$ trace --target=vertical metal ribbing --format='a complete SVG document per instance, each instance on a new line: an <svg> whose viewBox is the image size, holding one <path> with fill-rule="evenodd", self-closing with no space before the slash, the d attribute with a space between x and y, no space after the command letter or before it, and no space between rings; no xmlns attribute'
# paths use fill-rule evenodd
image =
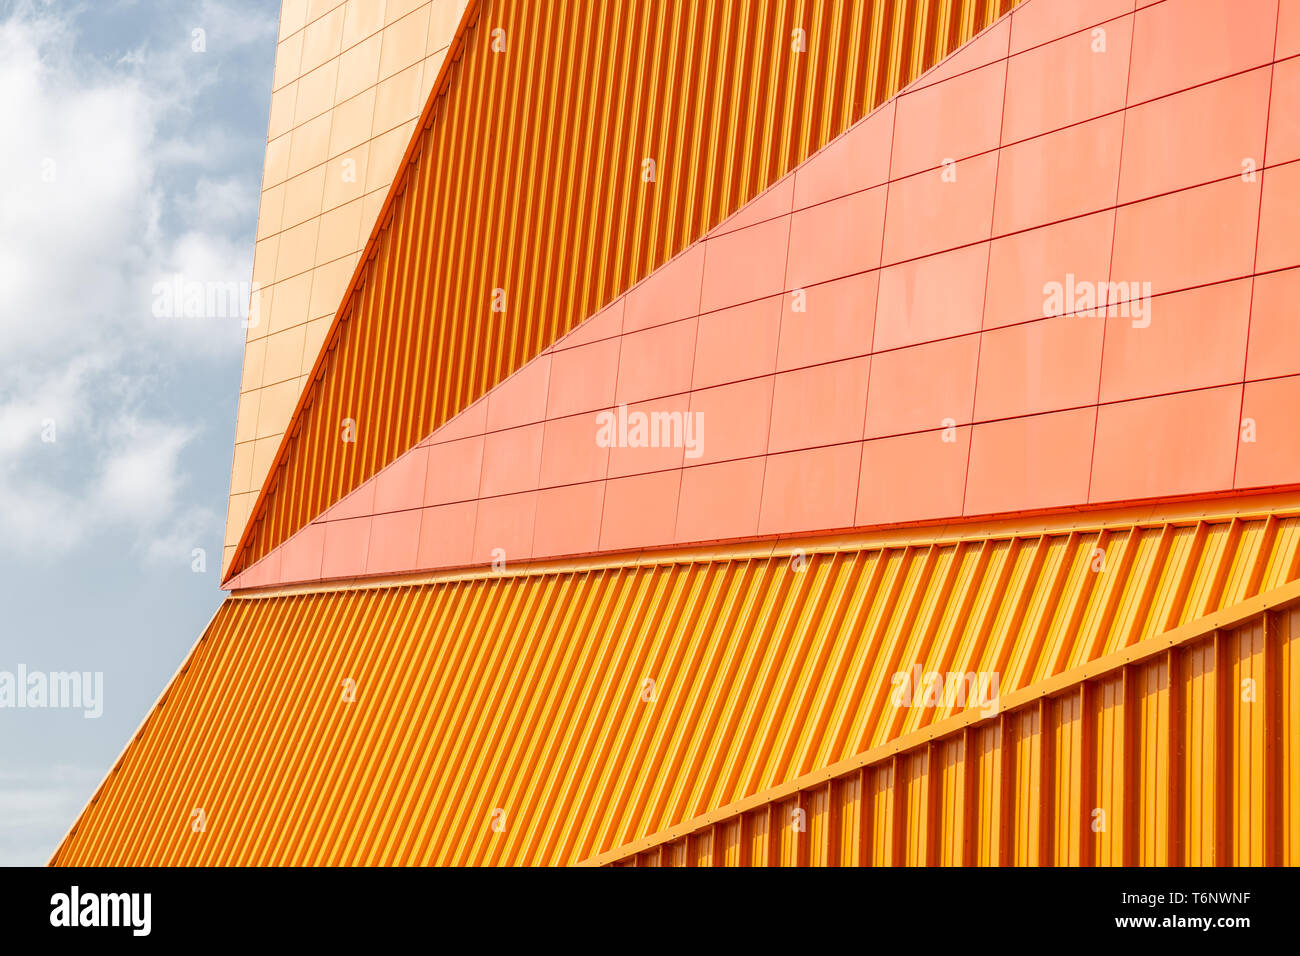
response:
<svg viewBox="0 0 1300 956"><path fill-rule="evenodd" d="M978 803L977 798L978 776L978 767L975 752L975 730L968 726L963 733L963 746L961 816L962 824L961 866L973 866L977 858L978 843L976 838L978 822Z"/></svg>
<svg viewBox="0 0 1300 956"><path fill-rule="evenodd" d="M1037 862L1039 866L1052 866L1054 862L1055 829L1054 784L1056 769L1055 724L1052 716L1055 704L1051 698L1045 697L1039 701L1039 770L1037 782L1038 797L1036 809L1038 814L1038 845Z"/></svg>
<svg viewBox="0 0 1300 956"><path fill-rule="evenodd" d="M1283 677L1281 659L1281 617L1276 611L1263 614L1262 624L1264 637L1264 674L1263 765L1261 769L1264 794L1264 866L1280 866L1283 860L1283 830L1281 817L1282 803L1283 752L1282 737Z"/></svg>
<svg viewBox="0 0 1300 956"><path fill-rule="evenodd" d="M738 840L738 867L748 867L753 865L752 845L753 841L753 813L740 813Z"/></svg>
<svg viewBox="0 0 1300 956"><path fill-rule="evenodd" d="M1004 712L999 717L998 833L997 866L1014 866L1016 810L1015 777L1016 760L1015 747L1015 736L1009 716Z"/></svg>
<svg viewBox="0 0 1300 956"><path fill-rule="evenodd" d="M863 867L872 865L874 815L869 797L870 767L864 767L858 772L859 782L859 820L858 865Z"/></svg>
<svg viewBox="0 0 1300 956"><path fill-rule="evenodd" d="M845 787L843 779L835 778L827 783L826 845L825 858L827 867L839 867L841 863L843 842L843 829L844 815L842 805Z"/></svg>
<svg viewBox="0 0 1300 956"><path fill-rule="evenodd" d="M806 867L810 865L813 831L811 821L813 800L810 791L799 791L796 800L796 807L802 811L802 833L796 828L792 834L795 842L795 864L799 867Z"/></svg>
<svg viewBox="0 0 1300 956"><path fill-rule="evenodd" d="M1215 668L1213 685L1214 711L1213 751L1215 756L1214 819L1214 834L1213 861L1216 866L1230 865L1233 851L1232 830L1232 798L1233 778L1231 761L1233 754L1231 735L1233 696L1230 633L1217 629L1213 636Z"/></svg>
<svg viewBox="0 0 1300 956"><path fill-rule="evenodd" d="M1080 724L1080 740L1078 760L1080 797L1079 802L1079 819L1075 822L1079 829L1079 866L1095 866L1096 840L1091 826L1096 794L1096 736L1094 724L1095 698L1096 691L1092 682L1084 681L1079 688L1080 700L1079 714Z"/></svg>
<svg viewBox="0 0 1300 956"><path fill-rule="evenodd" d="M923 863L928 866L939 866L941 859L941 802L943 778L939 762L941 747L940 743L933 741L927 746L926 757L927 771L925 781L925 839L923 849Z"/></svg>
<svg viewBox="0 0 1300 956"><path fill-rule="evenodd" d="M767 805L767 833L765 866L778 868L781 864L781 829L779 807L775 801Z"/></svg>
<svg viewBox="0 0 1300 956"><path fill-rule="evenodd" d="M1186 798L1185 771L1185 696L1183 653L1179 647L1169 649L1166 657L1168 680L1168 723L1165 744L1168 763L1168 785L1167 854L1165 862L1170 866L1183 866L1185 859L1185 802Z"/></svg>

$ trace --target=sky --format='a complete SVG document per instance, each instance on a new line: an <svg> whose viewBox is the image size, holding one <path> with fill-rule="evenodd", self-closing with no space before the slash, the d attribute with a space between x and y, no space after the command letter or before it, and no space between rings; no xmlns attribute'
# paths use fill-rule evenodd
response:
<svg viewBox="0 0 1300 956"><path fill-rule="evenodd" d="M0 865L44 865L206 626L223 597L219 578L244 333L239 315L169 316L158 290L178 274L187 282L249 284L278 20L279 0L0 0L0 629ZM25 674L102 673L102 691L70 708L5 705L5 676Z"/></svg>

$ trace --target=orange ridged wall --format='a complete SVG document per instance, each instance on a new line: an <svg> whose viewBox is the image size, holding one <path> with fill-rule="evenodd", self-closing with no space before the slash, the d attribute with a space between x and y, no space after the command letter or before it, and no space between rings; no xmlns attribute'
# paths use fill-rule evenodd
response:
<svg viewBox="0 0 1300 956"><path fill-rule="evenodd" d="M605 862L617 866L925 865L1112 866L1296 865L1300 860L1300 668L1296 664L1300 615L1293 587L1283 608L1254 608L1234 626L1185 627L1173 647L1166 638L1147 641L1139 661L1110 660L1065 687L1053 686L989 719L962 723L898 748L879 748L856 761L861 767L832 769L739 808L678 828L685 831Z"/></svg>
<svg viewBox="0 0 1300 956"><path fill-rule="evenodd" d="M663 554L639 564L574 566L380 587L229 598L55 856L57 864L577 864L965 715L963 707L898 708L891 701L892 675L913 670L999 673L1003 698L1280 587L1300 574L1300 518L1295 497L1269 502L1228 502L1217 516L1197 510L1113 514L1104 521L1033 527L1011 524L974 534L896 535L810 543L807 550ZM1241 763L1231 773L1245 787L1258 770ZM204 833L190 829L197 808L207 816ZM344 680L355 680L355 701L343 701ZM496 810L505 812L503 831L491 829Z"/></svg>
<svg viewBox="0 0 1300 956"><path fill-rule="evenodd" d="M255 505L230 574L256 560L623 290L678 252L915 77L1015 5L1016 0L930 0L922 2L775 0L666 0L660 4L531 3L484 0L456 41L412 145L411 164L398 174L388 209L374 235ZM806 52L792 50L794 29L806 32ZM344 419L354 422L355 443L341 441ZM646 158L656 161L654 183L641 179ZM491 311L497 288L505 291L505 312ZM495 30L504 30L504 53L490 49Z"/></svg>

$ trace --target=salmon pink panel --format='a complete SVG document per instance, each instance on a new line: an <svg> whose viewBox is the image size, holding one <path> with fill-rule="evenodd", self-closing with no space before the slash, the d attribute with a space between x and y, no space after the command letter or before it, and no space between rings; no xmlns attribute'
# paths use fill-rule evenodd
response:
<svg viewBox="0 0 1300 956"><path fill-rule="evenodd" d="M770 374L775 371L782 307L786 300L786 296L776 296L700 316L693 366L693 388L698 389Z"/></svg>
<svg viewBox="0 0 1300 956"><path fill-rule="evenodd" d="M703 287L698 304L698 311L707 312L778 294L783 291L782 279L784 274L790 230L790 217L784 217L756 225L706 241L703 246L704 260Z"/></svg>
<svg viewBox="0 0 1300 956"><path fill-rule="evenodd" d="M985 332L980 351L975 411L975 421L987 421L1095 404L1102 359L1104 320L1099 317L1063 316Z"/></svg>
<svg viewBox="0 0 1300 956"><path fill-rule="evenodd" d="M971 335L872 356L870 391L867 408L865 437L872 438L938 428L950 424L969 424L974 400L976 368L979 351L979 336Z"/></svg>
<svg viewBox="0 0 1300 956"><path fill-rule="evenodd" d="M1132 318L1117 316L1106 319L1106 339L1101 386L1101 402L1113 402L1149 395L1240 382L1245 361L1251 297L1251 279L1244 279L1153 298L1147 314Z"/></svg>
<svg viewBox="0 0 1300 956"><path fill-rule="evenodd" d="M1012 143L1124 109L1133 17L1127 16L1104 24L1104 36L1094 37L1090 31L1078 32L1010 58L1008 70L1005 114L1002 129L1002 144Z"/></svg>
<svg viewBox="0 0 1300 956"><path fill-rule="evenodd" d="M777 370L784 371L828 362L848 356L866 355L872 347L879 272L868 273L809 287L801 299L791 295L783 298L777 362Z"/></svg>
<svg viewBox="0 0 1300 956"><path fill-rule="evenodd" d="M479 495L485 497L518 492L536 488L538 482L545 425L539 423L499 432L491 432L485 437Z"/></svg>
<svg viewBox="0 0 1300 956"><path fill-rule="evenodd" d="M1249 341L1246 375L1247 379L1259 379L1300 373L1300 324L1297 320L1297 305L1300 301L1300 268L1255 277L1251 306Z"/></svg>
<svg viewBox="0 0 1300 956"><path fill-rule="evenodd" d="M766 535L806 532L810 528L834 529L854 526L861 451L861 443L846 444L774 455L767 458L758 533Z"/></svg>
<svg viewBox="0 0 1300 956"><path fill-rule="evenodd" d="M771 429L767 449L770 453L861 440L870 373L870 358L864 357L777 374L773 396Z"/></svg>
<svg viewBox="0 0 1300 956"><path fill-rule="evenodd" d="M1115 214L1112 210L997 239L992 242L983 322L986 329L1073 312L1088 307L1082 296L1075 294L1081 282L1098 286L1108 282Z"/></svg>
<svg viewBox="0 0 1300 956"><path fill-rule="evenodd" d="M376 476L374 508L374 513L392 512L421 507L424 501L429 455L428 448L418 447L400 457Z"/></svg>
<svg viewBox="0 0 1300 956"><path fill-rule="evenodd" d="M374 518L367 552L366 575L380 575L408 571L416 567L421 529L422 509L380 514Z"/></svg>
<svg viewBox="0 0 1300 956"><path fill-rule="evenodd" d="M1140 9L1135 16L1132 75L1129 81L1128 103L1134 104L1257 67L1272 60L1277 22L1278 0L1173 0Z"/></svg>
<svg viewBox="0 0 1300 956"><path fill-rule="evenodd" d="M970 440L970 427L958 427L903 436L865 441L863 448L856 515L857 525L885 524L921 520L937 520L961 514Z"/></svg>
<svg viewBox="0 0 1300 956"><path fill-rule="evenodd" d="M896 101L892 99L811 157L795 171L794 209L801 209L883 184L888 180L892 131Z"/></svg>
<svg viewBox="0 0 1300 956"><path fill-rule="evenodd" d="M589 412L569 417L548 420L545 425L541 461L540 486L545 487L595 481L606 477L611 446L599 440L602 422L606 421L610 413L606 412Z"/></svg>
<svg viewBox="0 0 1300 956"><path fill-rule="evenodd" d="M604 493L604 481L541 490L538 494L532 556L538 558L589 553L598 550Z"/></svg>
<svg viewBox="0 0 1300 956"><path fill-rule="evenodd" d="M422 511L419 549L417 556L417 567L424 569L452 567L470 564L472 560L475 526L478 504L475 500L427 508Z"/></svg>
<svg viewBox="0 0 1300 956"><path fill-rule="evenodd" d="M773 376L759 378L696 391L692 394L690 409L698 442L698 456L687 460L686 464L702 464L761 455L767 450L770 416L773 399Z"/></svg>
<svg viewBox="0 0 1300 956"><path fill-rule="evenodd" d="M1125 203L1243 173L1243 163L1262 164L1266 128L1268 124L1271 70L1270 66L1145 103L1127 111L1123 129L1123 164L1120 173L1119 202ZM1211 137L1205 134L1207 128L1215 130Z"/></svg>
<svg viewBox="0 0 1300 956"><path fill-rule="evenodd" d="M610 480L606 483L599 547L605 551L631 550L668 544L674 540L675 528L682 471L679 469Z"/></svg>
<svg viewBox="0 0 1300 956"><path fill-rule="evenodd" d="M613 430L608 469L608 477L615 478L683 467L685 444L666 444L629 440L636 437L636 426L641 425L647 427L657 421L685 423L685 416L689 413L691 393L683 393L627 406L625 411L615 410L614 416L607 421Z"/></svg>
<svg viewBox="0 0 1300 956"><path fill-rule="evenodd" d="M887 264L927 255L987 239L990 235L997 161L997 153L987 153L951 165L890 183L885 229L883 262Z"/></svg>
<svg viewBox="0 0 1300 956"><path fill-rule="evenodd" d="M882 351L978 331L981 326L988 266L989 244L983 243L881 269L873 350Z"/></svg>
<svg viewBox="0 0 1300 956"><path fill-rule="evenodd" d="M550 379L545 408L546 418L553 418L610 407L614 404L616 383L619 366L620 339L612 338L553 353Z"/></svg>
<svg viewBox="0 0 1300 956"><path fill-rule="evenodd" d="M1240 451L1237 462L1235 487L1242 489L1294 483L1300 471L1300 428L1296 428L1296 411L1300 406L1300 377L1291 377L1248 383L1245 387Z"/></svg>
<svg viewBox="0 0 1300 956"><path fill-rule="evenodd" d="M324 526L323 556L321 575L324 579L361 576L365 570L368 554L371 527L374 519L369 517L328 522Z"/></svg>
<svg viewBox="0 0 1300 956"><path fill-rule="evenodd" d="M996 148L999 144L1002 114L1002 100L1006 77L1006 62L1000 60L992 64L904 94L898 97L890 177L897 179Z"/></svg>
<svg viewBox="0 0 1300 956"><path fill-rule="evenodd" d="M698 244L689 248L650 275L627 294L621 332L628 333L672 322L697 314L700 307L700 296L705 257L705 248Z"/></svg>
<svg viewBox="0 0 1300 956"><path fill-rule="evenodd" d="M503 561L507 563L530 560L538 493L531 491L525 493L479 499L471 563L485 565Z"/></svg>
<svg viewBox="0 0 1300 956"><path fill-rule="evenodd" d="M970 471L966 487L965 514L974 515L1078 505L1087 499L1096 409L1089 407L975 425L971 439Z"/></svg>
<svg viewBox="0 0 1300 956"><path fill-rule="evenodd" d="M1259 177L1263 183L1263 200L1259 221L1257 272L1263 272L1300 265L1300 229L1295 228L1300 219L1300 163L1292 163L1264 171Z"/></svg>
<svg viewBox="0 0 1300 956"><path fill-rule="evenodd" d="M789 235L790 248L785 273L785 288L799 289L877 268L880 263L881 232L884 219L886 187L880 187L830 201L798 212L792 217Z"/></svg>
<svg viewBox="0 0 1300 956"><path fill-rule="evenodd" d="M1122 114L1113 114L1003 148L999 162L993 234L999 235L1040 226L1114 206L1120 165L1121 139L1127 137Z"/></svg>
<svg viewBox="0 0 1300 956"><path fill-rule="evenodd" d="M1232 488L1242 390L1238 385L1100 406L1089 501L1111 502L1160 496L1224 491Z"/></svg>
<svg viewBox="0 0 1300 956"><path fill-rule="evenodd" d="M296 534L286 542L283 548L272 553L281 555L280 580L286 582L313 581L319 579L322 575L324 541L326 527L322 524L311 524Z"/></svg>
<svg viewBox="0 0 1300 956"><path fill-rule="evenodd" d="M1153 295L1251 274L1253 270L1255 234L1260 206L1259 182L1249 183L1236 178L1122 206L1117 213L1111 281L1149 284Z"/></svg>
<svg viewBox="0 0 1300 956"><path fill-rule="evenodd" d="M1300 57L1276 64L1273 71L1267 140L1266 165L1273 166L1300 159Z"/></svg>
<svg viewBox="0 0 1300 956"><path fill-rule="evenodd" d="M487 395L487 418L486 429L490 432L538 422L545 418L546 401L552 357L548 355L542 355L505 380Z"/></svg>
<svg viewBox="0 0 1300 956"><path fill-rule="evenodd" d="M622 340L617 381L616 403L625 404L676 394L690 389L698 319L692 318L625 335Z"/></svg>
<svg viewBox="0 0 1300 956"><path fill-rule="evenodd" d="M478 496L485 440L483 435L430 446L423 502L426 506L440 505L452 502L472 500Z"/></svg>
<svg viewBox="0 0 1300 956"><path fill-rule="evenodd" d="M1279 15L1277 32L1275 57L1279 60L1300 55L1300 10L1294 2L1281 2L1279 8Z"/></svg>
<svg viewBox="0 0 1300 956"><path fill-rule="evenodd" d="M1014 54L1081 30L1101 24L1133 11L1135 0L1052 0L1048 2L1033 0L1018 7L1011 15L1011 52Z"/></svg>
<svg viewBox="0 0 1300 956"><path fill-rule="evenodd" d="M765 458L754 458L686 468L681 473L681 486L676 527L676 541L680 543L704 542L713 540L753 536L757 530L763 481Z"/></svg>

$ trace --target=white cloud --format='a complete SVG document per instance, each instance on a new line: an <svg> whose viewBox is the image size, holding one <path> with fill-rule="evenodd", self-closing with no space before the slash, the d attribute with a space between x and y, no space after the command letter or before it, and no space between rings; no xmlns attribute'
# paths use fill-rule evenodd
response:
<svg viewBox="0 0 1300 956"><path fill-rule="evenodd" d="M160 379L205 362L237 363L244 337L238 314L158 319L152 309L156 284L178 273L188 281L247 288L250 281L257 184L232 176L225 155L228 137L217 119L195 116L220 72L219 50L274 40L276 22L261 10L204 0L191 6L166 8L184 27L172 25L109 57L87 55L77 29L81 5L60 8L20 3L0 18L0 127L14 134L0 138L0 234L17 240L0 244L0 498L0 538L38 558L57 559L101 533L123 534L146 559L158 559L200 536L220 533L220 519L207 504L187 500L186 452L200 432L195 412L162 400ZM190 22L208 31L208 55L194 55L189 46ZM43 441L42 426L52 419L58 440Z"/></svg>

